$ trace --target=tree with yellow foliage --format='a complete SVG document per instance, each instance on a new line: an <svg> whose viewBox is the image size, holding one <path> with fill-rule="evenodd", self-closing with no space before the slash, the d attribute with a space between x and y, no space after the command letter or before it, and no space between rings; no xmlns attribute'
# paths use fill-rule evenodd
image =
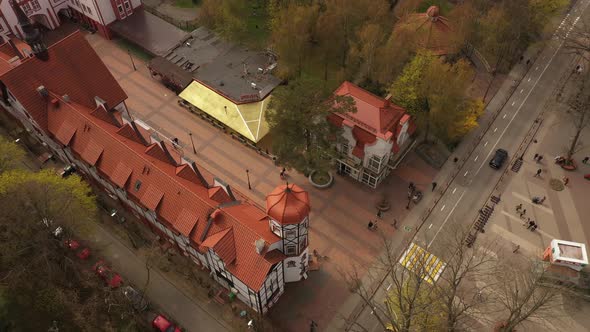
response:
<svg viewBox="0 0 590 332"><path fill-rule="evenodd" d="M463 59L453 64L444 62L444 60L427 51L421 51L404 68L402 73L391 86L390 91L395 103L405 108L416 120L420 128L424 130L424 137L427 142L431 131L440 139L449 144L455 143L471 130L477 126L477 120L483 111L483 103L468 96L467 89L474 74L468 63Z"/></svg>

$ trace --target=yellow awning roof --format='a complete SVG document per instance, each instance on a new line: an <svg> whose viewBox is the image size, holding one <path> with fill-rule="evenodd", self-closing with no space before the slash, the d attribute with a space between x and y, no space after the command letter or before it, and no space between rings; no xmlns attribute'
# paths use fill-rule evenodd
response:
<svg viewBox="0 0 590 332"><path fill-rule="evenodd" d="M255 143L261 140L269 131L268 125L264 117L267 106L270 99L270 95L261 101L243 104L236 104L200 83L195 80L185 88L179 96L194 106L203 111Z"/></svg>

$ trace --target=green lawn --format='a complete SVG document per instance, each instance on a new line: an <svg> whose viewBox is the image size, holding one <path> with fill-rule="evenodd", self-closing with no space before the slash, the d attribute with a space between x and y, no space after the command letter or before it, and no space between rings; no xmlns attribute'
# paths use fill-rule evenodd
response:
<svg viewBox="0 0 590 332"><path fill-rule="evenodd" d="M197 7L199 1L197 0L176 0L174 1L174 5L175 7L184 8L192 8Z"/></svg>

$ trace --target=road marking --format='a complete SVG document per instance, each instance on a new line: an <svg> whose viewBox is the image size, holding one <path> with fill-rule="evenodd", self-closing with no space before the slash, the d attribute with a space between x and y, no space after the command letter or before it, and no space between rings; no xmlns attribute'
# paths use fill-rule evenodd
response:
<svg viewBox="0 0 590 332"><path fill-rule="evenodd" d="M464 177L467 176L468 172L467 170L464 174Z"/></svg>
<svg viewBox="0 0 590 332"><path fill-rule="evenodd" d="M512 106L514 106L515 102L514 100L511 105Z"/></svg>
<svg viewBox="0 0 590 332"><path fill-rule="evenodd" d="M521 93L522 94L524 90L524 89L525 88L521 89L519 93Z"/></svg>
<svg viewBox="0 0 590 332"><path fill-rule="evenodd" d="M479 156L477 156L474 158L474 162L476 162Z"/></svg>
<svg viewBox="0 0 590 332"><path fill-rule="evenodd" d="M487 140L484 144L484 147L487 146L488 142Z"/></svg>
<svg viewBox="0 0 590 332"><path fill-rule="evenodd" d="M442 206L440 211L443 211L445 209L446 205L444 205Z"/></svg>
<svg viewBox="0 0 590 332"><path fill-rule="evenodd" d="M428 245L427 248L429 248L437 236L445 225L448 220L463 197L467 191L466 189L461 195L441 225L438 231L437 231L432 239Z"/></svg>
<svg viewBox="0 0 590 332"><path fill-rule="evenodd" d="M503 119L505 119L507 115L508 114L504 114L502 118Z"/></svg>
<svg viewBox="0 0 590 332"><path fill-rule="evenodd" d="M431 223L428 228L429 229L431 229L433 225L432 223Z"/></svg>
<svg viewBox="0 0 590 332"><path fill-rule="evenodd" d="M538 83L543 76L548 67L550 66L553 60L565 42L562 41L554 52L549 59L549 60L543 69L541 73L535 81L533 85L512 117L507 125L499 136L496 142L492 148L489 152L485 159L487 160L503 136L509 127L520 111L530 95L535 88ZM475 173L477 174L481 169L486 162L482 162L482 163L478 169ZM570 28L570 32L574 28L575 24Z"/></svg>
<svg viewBox="0 0 590 332"><path fill-rule="evenodd" d="M497 127L493 130L494 134L496 132L498 128Z"/></svg>
<svg viewBox="0 0 590 332"><path fill-rule="evenodd" d="M454 188L452 192L453 195L456 191L457 189L458 188Z"/></svg>

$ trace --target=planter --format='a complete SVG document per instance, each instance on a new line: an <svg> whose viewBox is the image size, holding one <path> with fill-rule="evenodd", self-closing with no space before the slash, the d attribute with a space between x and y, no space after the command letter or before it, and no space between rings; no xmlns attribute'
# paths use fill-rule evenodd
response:
<svg viewBox="0 0 590 332"><path fill-rule="evenodd" d="M324 189L330 187L333 182L333 176L331 172L328 172L324 174L321 174L316 171L312 171L308 177L309 182L315 187L319 189Z"/></svg>

